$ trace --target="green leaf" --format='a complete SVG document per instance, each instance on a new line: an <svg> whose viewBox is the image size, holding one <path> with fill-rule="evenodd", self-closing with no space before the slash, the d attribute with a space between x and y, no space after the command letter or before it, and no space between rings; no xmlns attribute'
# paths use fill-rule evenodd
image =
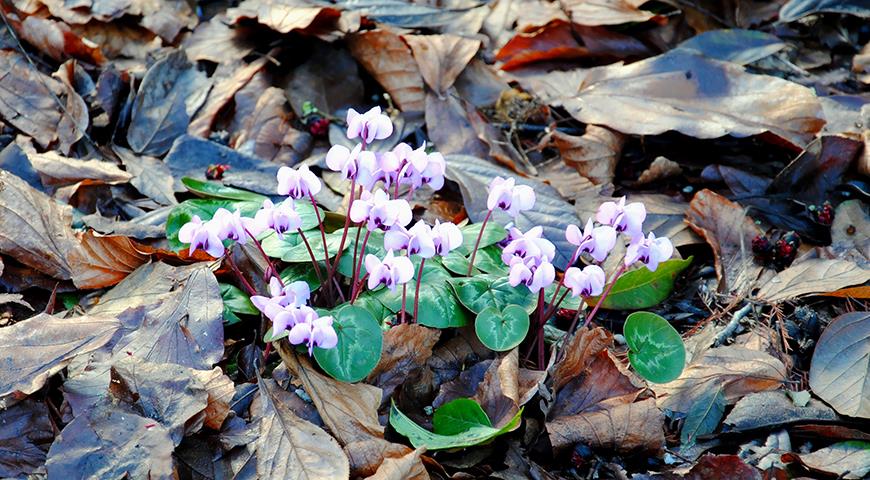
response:
<svg viewBox="0 0 870 480"><path fill-rule="evenodd" d="M631 364L640 376L654 383L666 383L679 377L684 367L686 356L686 352L682 339L677 331L661 316L648 312L635 312L628 316L624 326L624 334L629 350L628 357Z"/></svg>
<svg viewBox="0 0 870 480"><path fill-rule="evenodd" d="M393 314L377 297L370 292L364 292L358 297L354 303L354 306L360 307L366 309L383 328L384 320Z"/></svg>
<svg viewBox="0 0 870 480"><path fill-rule="evenodd" d="M219 208L224 208L233 212L238 208L243 215L252 217L261 206L261 202L244 201L220 199L195 199L185 201L173 207L168 216L166 224L166 230L169 247L174 251L178 251L189 246L178 241L178 232L181 227L192 219L195 215L204 221L210 220Z"/></svg>
<svg viewBox="0 0 870 480"><path fill-rule="evenodd" d="M465 311L447 282L450 278L449 272L435 262L427 262L424 267L422 281L420 289L420 298L417 323L434 328L460 327L468 324L469 319ZM402 305L402 288L397 288L393 291L383 288L373 293L388 309L394 313L400 312ZM416 278L407 284L406 303L406 309L409 314L413 313L416 284ZM418 266L420 260L414 259Z"/></svg>
<svg viewBox="0 0 870 480"><path fill-rule="evenodd" d="M535 309L537 298L524 286L512 287L505 277L490 275L479 275L475 277L452 279L450 282L453 286L460 301L464 306L473 312L478 314L484 309L492 306L502 310L509 305L519 305L530 313Z"/></svg>
<svg viewBox="0 0 870 480"><path fill-rule="evenodd" d="M312 252L319 262L325 263L324 257L323 238L319 229L315 228L303 232L311 248L310 253L301 236L297 233L285 234L282 240L273 232L268 234L261 239L262 246L268 256L278 258L289 263L301 263L310 264ZM342 236L341 231L326 234L327 247L330 258L334 258L338 251ZM348 247L346 242L344 249ZM325 272L324 267L320 270Z"/></svg>
<svg viewBox="0 0 870 480"><path fill-rule="evenodd" d="M446 256L435 258L439 258L442 264L446 269L455 274L465 276L467 273L469 265L469 260L461 253L455 250L449 252Z"/></svg>
<svg viewBox="0 0 870 480"><path fill-rule="evenodd" d="M619 310L633 310L649 308L658 304L665 300L672 293L676 276L689 266L693 257L685 259L674 259L666 261L660 264L654 273L645 267L641 267L625 273L617 280L610 293L605 299L601 308ZM597 302L598 298L588 298L588 304L593 305Z"/></svg>
<svg viewBox="0 0 870 480"><path fill-rule="evenodd" d="M530 325L529 313L524 308L517 305L509 305L502 310L492 306L486 308L479 313L475 321L475 331L481 342L487 347L495 351L507 351L519 345L527 335Z"/></svg>
<svg viewBox="0 0 870 480"><path fill-rule="evenodd" d="M486 273L498 275L507 275L509 271L509 267L505 265L501 258L502 249L494 245L479 249L475 262L475 268L476 268Z"/></svg>
<svg viewBox="0 0 870 480"><path fill-rule="evenodd" d="M459 434L467 431L472 428L481 426L488 427L492 427L491 422L487 415L480 405L475 400L468 398L458 398L440 406L434 413L432 422L434 431L436 434L449 436Z"/></svg>
<svg viewBox="0 0 870 480"><path fill-rule="evenodd" d="M722 383L715 388L705 389L701 391L687 415L681 431L680 441L685 446L690 446L694 444L698 436L705 435L714 432L723 416L726 404Z"/></svg>
<svg viewBox="0 0 870 480"><path fill-rule="evenodd" d="M311 292L316 291L321 285L320 281L317 277L315 270L310 263L292 263L280 273L281 280L286 284L292 283L298 281L303 281L307 283ZM325 263L321 261L318 263L322 271L325 271Z"/></svg>
<svg viewBox="0 0 870 480"><path fill-rule="evenodd" d="M464 255L470 256L481 229L482 223L476 223L472 224L468 224L460 228L463 236L463 243L455 250ZM492 245L504 239L507 235L507 231L501 226L491 220L487 224L479 245L479 249Z"/></svg>
<svg viewBox="0 0 870 480"><path fill-rule="evenodd" d="M441 450L468 447L484 443L502 434L516 429L519 425L521 420L522 408L516 414L504 427L498 429L484 425L474 426L460 433L453 435L443 435L428 431L421 427L401 412L393 401L390 412L390 425L399 433L407 437L415 448L425 447L429 450Z"/></svg>
<svg viewBox="0 0 870 480"><path fill-rule="evenodd" d="M189 191L201 197L243 201L259 202L260 206L267 197L256 193L231 187L226 186L219 182L205 181L189 177L183 177L181 181Z"/></svg>
<svg viewBox="0 0 870 480"><path fill-rule="evenodd" d="M584 302L582 297L578 296L576 297L572 297L569 289L563 285L554 301L558 301L566 292L568 292L561 304L560 303L559 308L562 308L576 310L580 308ZM557 282L554 283L545 288L545 300L549 303L553 296L557 286Z"/></svg>
<svg viewBox="0 0 870 480"><path fill-rule="evenodd" d="M334 321L333 325L338 337L338 343L335 348L329 349L314 348L314 356L321 368L335 379L346 382L354 382L364 379L375 367L380 360L383 338L381 329L379 324L367 309L353 305L345 305L333 312Z"/></svg>
<svg viewBox="0 0 870 480"><path fill-rule="evenodd" d="M347 249L340 259L338 270L344 276L350 278L354 268L354 254L356 238L356 233L360 227L351 227L348 232L348 237L346 241ZM366 254L372 254L382 259L386 255L386 251L383 246L384 233L377 231L371 233L366 244L365 252L357 251L357 261L359 261L360 256L364 259ZM366 233L363 227L359 237L359 244L357 248L361 250ZM365 274L365 265L363 260L361 265L362 271L360 278Z"/></svg>
<svg viewBox="0 0 870 480"><path fill-rule="evenodd" d="M258 315L259 311L251 302L249 297L244 291L233 285L220 283L219 285L223 302L223 311L224 321L228 326L242 321L236 314Z"/></svg>

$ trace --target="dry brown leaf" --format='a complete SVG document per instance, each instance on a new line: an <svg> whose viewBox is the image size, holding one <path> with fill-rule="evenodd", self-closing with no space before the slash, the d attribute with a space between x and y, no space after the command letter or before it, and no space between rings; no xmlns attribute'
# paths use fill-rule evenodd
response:
<svg viewBox="0 0 870 480"><path fill-rule="evenodd" d="M45 463L47 449L54 439L55 435L50 414L48 407L44 401L33 399L26 399L0 412L0 425L5 426L0 432L0 476L7 478L24 477L34 472Z"/></svg>
<svg viewBox="0 0 870 480"><path fill-rule="evenodd" d="M385 332L383 342L381 358L378 364L366 378L367 383L383 389L383 402L387 401L395 389L406 381L413 381L416 377L418 372L426 363L431 356L433 347L440 337L441 331L416 324L400 324Z"/></svg>
<svg viewBox="0 0 870 480"><path fill-rule="evenodd" d="M43 313L7 327L0 329L0 350L3 354L2 362L4 367L0 372L0 408L4 408L24 396L35 392L43 386L47 378L66 367L75 356L96 350L108 342L121 326L120 321L114 318L97 316L87 316L64 319Z"/></svg>
<svg viewBox="0 0 870 480"><path fill-rule="evenodd" d="M568 12L573 22L582 25L590 26L603 25L615 25L633 22L643 22L655 17L653 13L640 10L640 6L647 2L643 0L561 0L561 4Z"/></svg>
<svg viewBox="0 0 870 480"><path fill-rule="evenodd" d="M613 180L615 169L620 157L625 140L625 136L607 128L589 125L582 136L574 136L555 131L551 135L551 139L555 147L559 150L562 160L567 164L573 167L584 177L596 184L608 183Z"/></svg>
<svg viewBox="0 0 870 480"><path fill-rule="evenodd" d="M80 37L71 31L70 27L64 23L45 18L34 16L29 16L15 29L22 38L45 54L59 61L72 57L96 65L101 65L105 60L99 46L86 39Z"/></svg>
<svg viewBox="0 0 870 480"><path fill-rule="evenodd" d="M577 120L586 123L606 126L626 134L652 135L674 130L698 138L716 138L726 135L744 137L769 132L797 146L806 146L824 124L822 108L815 94L808 88L773 76L749 74L736 64L712 60L692 53L677 50L628 65L618 64L571 72L559 72L519 80L531 85L533 90L554 105L563 107Z"/></svg>
<svg viewBox="0 0 870 480"><path fill-rule="evenodd" d="M828 326L819 339L813 354L809 378L810 386L815 393L842 414L854 417L870 418L870 366L867 359L870 354L870 312L853 312L838 316Z"/></svg>
<svg viewBox="0 0 870 480"><path fill-rule="evenodd" d="M664 384L654 384L650 386L656 393L659 406L674 411L687 413L702 391L721 386L727 403L732 404L749 393L778 389L787 378L787 370L782 362L766 353L737 346L728 346L708 349L698 361L687 366L677 380Z"/></svg>
<svg viewBox="0 0 870 480"><path fill-rule="evenodd" d="M33 138L41 146L45 148L57 139L57 131L63 116L55 97L62 95L64 91L62 83L32 68L24 57L14 51L4 50L0 53L0 116L7 122Z"/></svg>
<svg viewBox="0 0 870 480"><path fill-rule="evenodd" d="M326 479L344 480L350 477L348 460L335 439L319 427L299 417L284 403L283 398L293 394L280 389L272 380L259 380L261 398L260 407L260 434L257 440L257 472L261 478Z"/></svg>
<svg viewBox="0 0 870 480"><path fill-rule="evenodd" d="M522 67L528 64L537 62L580 59L591 56L589 50L581 45L574 36L572 24L562 19L555 19L542 26L531 28L521 31L507 42L496 54L496 60L502 63L502 70L510 70Z"/></svg>
<svg viewBox="0 0 870 480"><path fill-rule="evenodd" d="M454 35L445 34L443 35L403 35L402 39L410 46L413 56L416 61L421 75L432 90L441 95L445 94L479 49L481 44L480 40L474 40Z"/></svg>
<svg viewBox="0 0 870 480"><path fill-rule="evenodd" d="M675 246L691 245L704 242L690 227L684 220L690 204L681 199L662 194L628 194L626 202L643 202L646 208L647 214L644 224L644 228L655 233L656 237L668 237Z"/></svg>
<svg viewBox="0 0 870 480"><path fill-rule="evenodd" d="M788 453L783 456L783 461L791 462L798 461L806 467L814 471L823 472L828 475L844 479L866 479L870 469L870 451L867 447L867 442L855 441L857 442L842 442L808 453Z"/></svg>
<svg viewBox="0 0 870 480"><path fill-rule="evenodd" d="M66 157L54 151L39 153L27 142L19 141L18 144L26 154L33 168L39 173L42 184L46 186L57 187L67 185L71 185L84 180L88 180L92 183L103 183L110 184L125 183L131 180L132 175L110 162L98 160L82 160Z"/></svg>
<svg viewBox="0 0 870 480"><path fill-rule="evenodd" d="M430 132L429 136L440 152L446 155L453 154L463 154L475 156L481 158L486 158L490 150L478 137L468 117L461 99L449 94L442 98L432 92L428 92L425 97L425 118L427 127Z"/></svg>
<svg viewBox="0 0 870 480"><path fill-rule="evenodd" d="M310 134L293 128L291 121L293 116L288 107L286 98L283 90L276 87L269 87L261 94L252 113L247 116L238 137L235 141L234 148L242 153L285 165L294 165L306 157L312 147L312 139Z"/></svg>
<svg viewBox="0 0 870 480"><path fill-rule="evenodd" d="M870 209L859 200L849 200L839 205L836 210L831 230L832 242L829 249L836 257L853 261L862 266L867 266L870 261L870 226Z"/></svg>
<svg viewBox="0 0 870 480"><path fill-rule="evenodd" d="M663 426L664 414L657 408L655 399L648 399L639 402L617 405L609 409L562 417L547 423L547 430L553 450L560 450L581 442L595 448L604 449L622 454L642 452L657 454L664 446L665 442Z"/></svg>
<svg viewBox="0 0 870 480"><path fill-rule="evenodd" d="M696 194L690 203L689 210L686 215L686 221L712 248L715 258L715 265L721 293L743 295L748 294L763 268L754 262L751 246L753 238L764 233L747 215L741 206L709 190L705 189Z"/></svg>
<svg viewBox="0 0 870 480"><path fill-rule="evenodd" d="M228 21L235 24L244 19L255 19L258 23L278 32L286 34L292 31L313 35L325 40L334 40L336 36L336 31L342 29L343 25L340 25L341 12L337 9L329 7L310 6L301 2L296 4L279 0L244 0L238 7L228 9L226 13Z"/></svg>
<svg viewBox="0 0 870 480"><path fill-rule="evenodd" d="M618 365L610 352L605 349L595 354L584 370L577 372L575 376L569 379L563 388L555 392L553 404L548 414L550 418L554 419L586 412L590 412L609 408L615 405L625 404L634 402L642 390Z"/></svg>
<svg viewBox="0 0 870 480"><path fill-rule="evenodd" d="M518 349L515 348L508 353L499 356L491 363L478 387L476 392L472 399L482 406L490 419L494 427L499 428L510 421L519 409L520 405L518 354Z"/></svg>
<svg viewBox="0 0 870 480"><path fill-rule="evenodd" d="M416 62L409 48L398 35L390 31L382 29L378 29L359 33L348 37L348 46L352 54L357 60L384 88L403 112L422 112L426 107L426 98L423 86L423 80Z"/></svg>
<svg viewBox="0 0 870 480"><path fill-rule="evenodd" d="M217 117L233 98L235 94L249 82L253 76L264 68L269 60L270 55L265 55L242 67L236 64L222 64L220 68L212 78L214 86L209 93L207 99L189 125L187 131L192 135L206 137L210 134Z"/></svg>
<svg viewBox="0 0 870 480"><path fill-rule="evenodd" d="M761 285L755 298L771 303L775 303L790 300L805 295L833 292L842 288L861 284L870 281L870 268L863 268L854 262L846 260L834 259L808 259L792 265L774 276Z"/></svg>
<svg viewBox="0 0 870 480"><path fill-rule="evenodd" d="M224 374L220 367L216 367L211 370L200 370L190 369L191 373L203 384L208 394L207 405L205 412L204 425L212 430L219 431L224 421L230 413L230 403L233 399L235 392L235 387L233 382L228 376Z"/></svg>
<svg viewBox="0 0 870 480"><path fill-rule="evenodd" d="M184 40L183 45L188 57L192 60L207 60L216 63L230 62L245 57L254 49L254 44L238 33L240 31L227 24L226 15L218 15L205 22L200 23L191 35Z"/></svg>
<svg viewBox="0 0 870 480"><path fill-rule="evenodd" d="M682 174L682 169L678 163L670 160L665 157L660 156L653 161L648 168L644 170L634 184L636 186L641 186L675 176Z"/></svg>
<svg viewBox="0 0 870 480"><path fill-rule="evenodd" d="M612 345L612 335L603 328L598 327L593 329L581 329L575 334L564 348L565 355L563 359L555 365L552 372L553 386L553 391L559 391L577 374L587 369L599 352L605 351L608 346Z"/></svg>
<svg viewBox="0 0 870 480"><path fill-rule="evenodd" d="M393 458L400 458L413 452L413 449L404 445L390 442L381 438L369 437L370 439L352 442L344 446L344 451L348 458L350 463L350 468L354 477L367 477L375 474L379 467L386 459Z"/></svg>
<svg viewBox="0 0 870 480"><path fill-rule="evenodd" d="M428 480L430 477L425 468L421 460L421 456L425 452L425 448L419 448L400 457L387 457L373 476L367 477L368 480Z"/></svg>
<svg viewBox="0 0 870 480"><path fill-rule="evenodd" d="M71 24L70 28L79 36L99 45L101 51L108 59L117 59L121 57L144 60L148 54L160 48L163 44L161 38L148 30L135 25L122 22L112 22L108 23L92 21L82 25Z"/></svg>
<svg viewBox="0 0 870 480"><path fill-rule="evenodd" d="M68 262L73 272L72 279L74 284L81 289L91 289L102 288L115 285L140 266L149 261L150 255L144 254L138 245L129 238L124 236L103 236L90 231L78 234L79 246L69 252Z"/></svg>
<svg viewBox="0 0 870 480"><path fill-rule="evenodd" d="M364 88L359 66L347 48L323 43L318 43L312 46L310 58L289 72L287 81L283 85L294 112L298 115L303 114L305 102L310 102L315 107L324 112L336 112L345 107L358 107L364 104ZM324 78L341 78L342 82L325 82ZM239 111L237 97L236 102L236 111ZM263 89L257 89L258 94Z"/></svg>

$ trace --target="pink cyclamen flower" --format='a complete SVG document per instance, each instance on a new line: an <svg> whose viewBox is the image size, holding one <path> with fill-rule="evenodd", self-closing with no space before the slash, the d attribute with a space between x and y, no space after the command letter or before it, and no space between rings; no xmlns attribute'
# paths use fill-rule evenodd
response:
<svg viewBox="0 0 870 480"><path fill-rule="evenodd" d="M257 227L260 231L268 229L274 230L279 239L283 239L283 234L289 232L295 231L301 227L302 221L294 207L293 200L288 198L276 205L269 199L264 200L262 208L256 212L254 219ZM254 234L259 233L252 230Z"/></svg>
<svg viewBox="0 0 870 480"><path fill-rule="evenodd" d="M571 267L565 272L564 283L572 292L572 297L582 296L587 297L600 295L603 291L605 283L605 272L598 265L591 265L582 269L575 267Z"/></svg>
<svg viewBox="0 0 870 480"><path fill-rule="evenodd" d="M614 247L616 242L616 231L612 226L604 225L594 227L592 218L589 218L582 233L576 225L569 225L566 229L566 238L568 242L578 247L579 253L589 253L595 261L602 262Z"/></svg>
<svg viewBox="0 0 870 480"><path fill-rule="evenodd" d="M461 230L454 223L441 223L436 219L435 224L432 228L432 236L436 254L440 256L445 256L451 251L462 245L463 241L463 236Z"/></svg>
<svg viewBox="0 0 870 480"><path fill-rule="evenodd" d="M202 222L199 216L194 215L189 222L185 223L178 231L178 239L181 243L190 244L189 249L189 254L192 255L197 249L201 249L213 257L217 258L223 256L225 249L219 234L219 229L216 223L210 222Z"/></svg>
<svg viewBox="0 0 870 480"><path fill-rule="evenodd" d="M347 138L352 139L359 137L366 143L370 143L375 140L387 139L393 132L393 125L391 120L388 116L381 113L381 108L376 106L364 113L360 113L351 108L347 114Z"/></svg>
<svg viewBox="0 0 870 480"><path fill-rule="evenodd" d="M411 221L413 216L409 203L404 200L391 200L386 192L379 189L373 193L365 192L353 204L350 211L350 218L355 222L361 222L366 221L368 230L387 230L395 226L407 226Z"/></svg>
<svg viewBox="0 0 870 480"><path fill-rule="evenodd" d="M310 171L307 165L301 165L297 170L283 165L277 172L278 187L276 192L280 195L287 195L294 199L298 199L317 194L321 189L321 183L314 173Z"/></svg>
<svg viewBox="0 0 870 480"><path fill-rule="evenodd" d="M543 227L537 226L524 233L522 233L509 243L504 249L502 253L502 259L505 264L512 265L513 258L517 257L521 259L532 258L540 258L544 259L548 262L552 262L556 252L555 245L551 242L543 237Z"/></svg>
<svg viewBox="0 0 870 480"><path fill-rule="evenodd" d="M311 355L315 346L326 349L333 348L337 345L338 338L333 326L333 317L330 316L320 317L312 310L305 314L303 318L294 325L290 330L288 336L288 341L293 345L307 344L309 355Z"/></svg>
<svg viewBox="0 0 870 480"><path fill-rule="evenodd" d="M534 191L531 187L523 185L515 185L515 180L512 178L505 179L501 177L496 177L490 184L488 189L489 193L487 203L487 209L492 210L497 208L503 210L513 217L522 211L529 210L534 206L536 197Z"/></svg>
<svg viewBox="0 0 870 480"><path fill-rule="evenodd" d="M625 205L625 197L621 197L618 202L604 202L599 208L596 215L596 220L603 225L610 225L614 227L617 232L626 232L632 240L643 236L642 229L642 225L646 215L645 206L639 202L635 202Z"/></svg>
<svg viewBox="0 0 870 480"><path fill-rule="evenodd" d="M446 162L443 156L439 152L434 152L427 155L427 161L426 165L419 173L423 185L428 185L434 190L440 190L444 184L444 177L446 170Z"/></svg>
<svg viewBox="0 0 870 480"><path fill-rule="evenodd" d="M553 283L555 276L555 269L551 263L542 257L530 257L523 259L515 256L510 266L509 276L508 280L510 285L515 287L523 283L532 293L536 293Z"/></svg>
<svg viewBox="0 0 870 480"><path fill-rule="evenodd" d="M257 234L261 229L257 222L253 219L241 216L240 210L236 209L233 213L224 208L219 208L215 213L211 221L215 225L219 238L233 240L244 245L249 237L248 231L252 234Z"/></svg>
<svg viewBox="0 0 870 480"><path fill-rule="evenodd" d="M310 287L306 282L302 281L293 282L282 287L278 278L273 276L270 280L269 287L270 296L255 295L250 297L252 304L265 315L274 321L275 316L287 306L296 307L304 306L310 298Z"/></svg>
<svg viewBox="0 0 870 480"><path fill-rule="evenodd" d="M641 237L631 242L627 248L625 259L625 265L627 266L639 261L644 264L651 271L655 271L660 263L669 259L673 255L674 248L670 240L666 237L656 238L654 233L650 232L646 238Z"/></svg>
<svg viewBox="0 0 870 480"><path fill-rule="evenodd" d="M368 254L365 258L365 264L366 270L369 276L367 287L372 290L383 284L393 292L398 285L405 284L413 278L414 272L414 268L412 263L408 257L403 256L395 257L392 250L388 250L387 254L382 261L372 254Z"/></svg>
<svg viewBox="0 0 870 480"><path fill-rule="evenodd" d="M326 163L329 169L333 171L340 172L345 179L352 179L356 178L358 172L360 155L363 153L361 144L357 144L353 151L342 145L335 145L331 147L326 156ZM371 152L365 152L371 155Z"/></svg>
<svg viewBox="0 0 870 480"><path fill-rule="evenodd" d="M390 250L397 250L407 249L408 255L417 255L423 258L430 258L434 256L436 251L431 228L422 221L417 223L409 229L405 229L404 227L396 226L386 232L384 238L384 247Z"/></svg>

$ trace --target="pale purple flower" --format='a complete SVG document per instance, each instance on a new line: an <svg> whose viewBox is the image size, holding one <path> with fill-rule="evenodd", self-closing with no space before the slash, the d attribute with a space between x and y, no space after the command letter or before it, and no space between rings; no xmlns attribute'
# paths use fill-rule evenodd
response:
<svg viewBox="0 0 870 480"><path fill-rule="evenodd" d="M353 151L342 145L333 145L327 153L325 161L329 169L333 171L340 172L345 179L352 179L356 178L359 167L359 158L362 151L362 144L357 144Z"/></svg>
<svg viewBox="0 0 870 480"><path fill-rule="evenodd" d="M522 211L531 209L534 205L536 197L534 191L531 187L523 185L515 185L515 180L512 178L505 179L501 177L496 177L490 184L488 189L489 193L487 201L487 209L492 210L497 208L503 210L513 217Z"/></svg>
<svg viewBox="0 0 870 480"><path fill-rule="evenodd" d="M419 172L423 185L427 184L434 190L440 190L444 184L444 177L446 170L446 162L443 156L439 152L434 152L427 155L427 165Z"/></svg>
<svg viewBox="0 0 870 480"><path fill-rule="evenodd" d="M591 265L582 269L575 267L571 267L566 270L564 278L564 283L572 292L572 297L582 296L587 297L600 295L603 291L605 283L605 272L598 265Z"/></svg>
<svg viewBox="0 0 870 480"><path fill-rule="evenodd" d="M440 256L446 256L452 250L457 248L463 244L463 236L461 230L454 223L441 223L436 219L435 224L432 228L432 236L436 254Z"/></svg>
<svg viewBox="0 0 870 480"><path fill-rule="evenodd" d="M384 247L390 250L397 250L407 249L408 255L417 255L423 258L430 258L434 256L436 251L431 228L422 221L417 223L409 229L399 226L395 226L386 232L384 238Z"/></svg>
<svg viewBox="0 0 870 480"><path fill-rule="evenodd" d="M522 259L531 258L542 258L551 263L556 253L554 244L543 237L543 227L537 226L524 233L522 233L509 243L504 249L502 253L502 259L505 264L511 265L513 257L517 257Z"/></svg>
<svg viewBox="0 0 870 480"><path fill-rule="evenodd" d="M192 255L197 249L201 249L213 257L219 257L223 256L225 249L219 234L219 229L216 223L210 222L202 222L199 216L194 215L189 222L185 223L178 231L178 238L181 243L190 244L189 249L189 254Z"/></svg>
<svg viewBox="0 0 870 480"><path fill-rule="evenodd" d="M409 203L404 200L391 200L386 192L380 189L372 193L364 192L360 198L353 203L350 212L350 218L355 222L361 222L366 221L368 230L387 230L395 226L407 226L411 221L413 216Z"/></svg>
<svg viewBox="0 0 870 480"><path fill-rule="evenodd" d="M521 237L524 233L514 226L513 221L504 226L507 231L507 236L496 244L500 247L504 248L508 245L514 240Z"/></svg>
<svg viewBox="0 0 870 480"><path fill-rule="evenodd" d="M670 240L666 237L656 238L654 233L650 232L646 238L641 237L631 242L627 248L625 259L625 265L627 266L639 261L644 264L651 271L655 271L660 263L670 259L673 253L674 248Z"/></svg>
<svg viewBox="0 0 870 480"><path fill-rule="evenodd" d="M337 344L338 338L333 326L333 318L330 316L320 317L313 311L307 312L304 318L292 327L288 335L288 341L293 345L307 344L309 355L311 355L315 346L326 349L334 348Z"/></svg>
<svg viewBox="0 0 870 480"><path fill-rule="evenodd" d="M276 192L280 195L287 195L294 199L298 199L317 194L321 189L321 183L314 173L310 171L307 165L301 165L297 170L283 165L277 172L278 187Z"/></svg>
<svg viewBox="0 0 870 480"><path fill-rule="evenodd" d="M375 140L387 139L393 132L393 125L391 120L388 116L381 113L381 108L376 106L364 113L360 113L351 108L347 114L347 138L352 139L359 137L366 143L370 143Z"/></svg>
<svg viewBox="0 0 870 480"><path fill-rule="evenodd" d="M365 264L366 270L369 275L368 284L368 288L372 290L383 284L393 292L398 285L405 284L413 278L414 272L414 268L412 263L408 257L403 256L395 257L390 249L382 261L372 254L365 255Z"/></svg>
<svg viewBox="0 0 870 480"><path fill-rule="evenodd" d="M308 301L310 297L310 287L306 282L302 281L293 282L282 287L278 278L273 276L270 280L269 287L270 296L254 295L250 297L252 304L268 318L274 320L276 315L286 307L300 307L305 305Z"/></svg>
<svg viewBox="0 0 870 480"><path fill-rule="evenodd" d="M570 243L578 247L579 253L589 253L595 261L602 262L614 247L616 242L616 231L612 226L606 225L595 227L591 218L589 218L582 233L577 226L572 224L567 227L566 232L566 240Z"/></svg>
<svg viewBox="0 0 870 480"><path fill-rule="evenodd" d="M553 283L555 276L555 269L551 263L545 259L540 257L529 257L522 259L515 257L511 262L508 280L510 285L515 287L523 283L532 293L536 293Z"/></svg>
<svg viewBox="0 0 870 480"><path fill-rule="evenodd" d="M249 230L254 234L258 233L261 229L258 223L253 219L241 216L240 210L236 209L233 213L224 208L219 208L215 213L210 223L214 224L218 235L222 239L228 239L233 240L241 244L245 244L250 235L248 233Z"/></svg>
<svg viewBox="0 0 870 480"><path fill-rule="evenodd" d="M632 240L636 239L643 236L642 229L642 225L646 215L645 207L641 202L636 202L625 204L626 198L622 197L616 202L608 202L602 203L597 212L596 219L600 224L613 226L617 232L626 232Z"/></svg>
<svg viewBox="0 0 870 480"><path fill-rule="evenodd" d="M264 200L262 209L258 210L254 217L255 223L260 231L268 229L274 230L279 239L283 239L283 234L289 232L295 231L301 227L302 221L294 207L293 200L288 198L276 205L269 199ZM252 234L260 233L252 230Z"/></svg>

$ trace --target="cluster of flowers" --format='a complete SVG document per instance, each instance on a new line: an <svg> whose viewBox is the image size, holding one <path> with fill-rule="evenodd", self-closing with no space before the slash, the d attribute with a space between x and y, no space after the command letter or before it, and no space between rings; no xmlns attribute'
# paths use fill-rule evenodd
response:
<svg viewBox="0 0 870 480"><path fill-rule="evenodd" d="M294 345L306 344L310 355L315 346L327 349L335 347L337 343L337 335L332 325L334 319L329 316L320 317L314 309L307 305L310 295L310 289L306 282L298 281L283 286L279 278L272 277L269 284L270 296L253 295L250 301L268 318L272 321L273 336L289 330L288 339Z"/></svg>
<svg viewBox="0 0 870 480"><path fill-rule="evenodd" d="M605 271L598 265L603 262L616 244L617 234L622 233L630 239L624 260L624 268L641 261L650 271L655 271L660 263L670 258L673 253L673 246L668 238L656 238L652 231L644 238L642 227L646 214L644 204L637 202L626 205L624 197L617 201L605 202L600 206L595 218L599 225L590 217L582 231L575 225L570 225L566 228L565 237L568 242L577 247L565 271L563 282L571 291L574 297L580 296L587 297L600 295L603 291L606 281ZM555 269L552 264L556 250L554 244L543 237L543 227L537 226L525 232L509 225L508 237L502 242L502 261L509 266L509 283L513 286L524 284L535 294L555 281ZM513 217L535 205L535 193L529 186L515 185L514 180L498 177L491 182L489 188L487 221L495 209L503 210ZM582 268L572 266L582 254L587 254L595 263Z"/></svg>

